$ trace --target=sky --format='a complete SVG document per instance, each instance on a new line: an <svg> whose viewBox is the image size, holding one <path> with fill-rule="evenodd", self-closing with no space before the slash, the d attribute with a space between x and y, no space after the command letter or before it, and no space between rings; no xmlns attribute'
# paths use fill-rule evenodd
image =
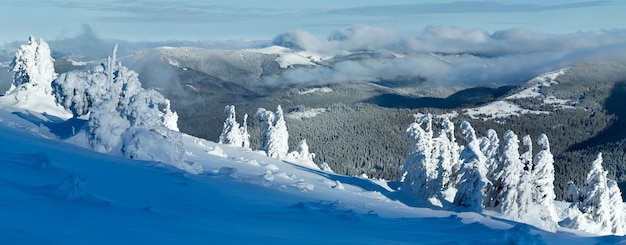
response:
<svg viewBox="0 0 626 245"><path fill-rule="evenodd" d="M478 29L490 32L519 27L546 33L565 33L626 28L626 18L621 17L626 10L626 1L565 1L561 0L531 1L508 0L504 1L437 1L431 0L341 1L331 0L299 1L275 0L271 1L229 0L198 1L188 0L177 1L169 0L104 0L82 1L60 0L3 0L0 10L0 21L5 25L0 30L0 43L26 39L29 34L49 40L72 37L80 34L81 26L89 25L97 35L103 38L138 41L188 40L192 41L213 40L269 40L279 34L296 30L304 30L316 36L324 37L336 30L359 25L366 25L401 32L418 32L427 27L439 25L458 27L464 29Z"/></svg>

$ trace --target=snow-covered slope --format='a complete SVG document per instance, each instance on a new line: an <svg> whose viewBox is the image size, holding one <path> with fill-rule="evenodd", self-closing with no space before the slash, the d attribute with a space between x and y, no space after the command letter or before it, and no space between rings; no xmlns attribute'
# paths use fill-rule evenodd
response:
<svg viewBox="0 0 626 245"><path fill-rule="evenodd" d="M397 193L384 181L340 175L314 170L292 163L266 157L263 153L221 145L189 136L184 136L184 146L188 156L187 161L201 164L205 172L195 175L155 162L135 161L117 156L100 154L76 145L69 144L60 139L57 132L71 128L77 122L65 122L40 125L5 111L0 111L0 183L0 240L4 244L116 244L125 243L172 244L246 244L250 243L307 244L500 244L575 244L618 243L621 239L614 237L588 238L565 232L549 233L527 226L476 213L453 212L406 206L410 199Z"/></svg>
<svg viewBox="0 0 626 245"><path fill-rule="evenodd" d="M543 93L542 88L559 84L556 80L559 76L564 74L567 70L567 68L559 70L542 74L528 81L527 83L523 85L524 89L506 97L503 100L495 101L486 105L474 108L465 109L465 114L469 116L473 119L491 120L499 118L504 118L514 116L519 116L523 114L549 114L549 111L535 110L524 107L513 102L516 100L520 100L524 99L531 100L538 104L550 105L556 109L571 109L575 108L572 101L558 98L553 95Z"/></svg>

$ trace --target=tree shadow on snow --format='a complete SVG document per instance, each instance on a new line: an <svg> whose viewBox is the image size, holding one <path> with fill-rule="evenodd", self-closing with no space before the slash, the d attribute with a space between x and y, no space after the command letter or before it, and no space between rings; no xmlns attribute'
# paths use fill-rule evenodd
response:
<svg viewBox="0 0 626 245"><path fill-rule="evenodd" d="M19 112L13 112L12 114L16 115L35 124L46 127L49 131L51 133L61 139L66 139L71 137L75 135L80 129L84 127L87 122L88 121L76 118L73 118L66 120L50 115L44 113L40 116L27 113ZM42 115L45 118L41 118Z"/></svg>
<svg viewBox="0 0 626 245"><path fill-rule="evenodd" d="M282 161L298 169L321 176L333 181L337 181L341 183L359 187L366 191L379 193L391 200L398 201L408 206L426 208L438 210L449 210L449 206L448 203L444 203L444 207L435 206L428 202L421 201L405 192L399 191L401 183L392 181L386 183L393 191L383 187L369 179L326 172L305 167L286 161Z"/></svg>

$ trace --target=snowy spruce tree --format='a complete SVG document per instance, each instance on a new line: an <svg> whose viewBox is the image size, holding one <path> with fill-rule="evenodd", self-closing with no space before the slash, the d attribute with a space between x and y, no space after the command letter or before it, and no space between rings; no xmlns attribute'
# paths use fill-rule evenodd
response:
<svg viewBox="0 0 626 245"><path fill-rule="evenodd" d="M283 111L280 105L278 104L276 114L263 108L259 108L255 114L255 117L261 121L260 132L260 149L266 152L268 156L279 159L287 156L289 150L288 143L289 134L288 133L284 116Z"/></svg>
<svg viewBox="0 0 626 245"><path fill-rule="evenodd" d="M57 105L52 90L51 83L57 76L54 67L54 61L51 56L51 51L47 43L41 39L37 41L32 35L28 44L21 45L10 65L10 70L13 74L13 80L9 89L4 96L0 97L0 103L14 108L23 109L46 114L65 119L72 116L61 106Z"/></svg>
<svg viewBox="0 0 626 245"><path fill-rule="evenodd" d="M622 236L626 234L626 218L623 212L626 212L625 205L622 200L621 193L615 181L611 180L607 178L608 172L603 169L602 164L603 160L601 152L593 163L582 188L580 192L580 202L571 204L573 205L567 211L569 218L561 224L570 228L586 231L594 234L605 235L618 235Z"/></svg>
<svg viewBox="0 0 626 245"><path fill-rule="evenodd" d="M486 158L480 148L480 139L477 138L475 131L469 122L463 121L460 126L462 134L466 137L467 144L461 153L460 157L462 165L459 187L453 202L456 206L466 207L466 210L480 212L483 208L483 202L485 191L485 187L488 183L487 175Z"/></svg>
<svg viewBox="0 0 626 245"><path fill-rule="evenodd" d="M247 131L246 121L247 119L247 113L244 117L243 125L241 126L236 120L236 114L234 105L229 105L225 107L225 112L228 116L224 123L222 132L219 138L219 143L224 144L247 148L249 145L249 135Z"/></svg>

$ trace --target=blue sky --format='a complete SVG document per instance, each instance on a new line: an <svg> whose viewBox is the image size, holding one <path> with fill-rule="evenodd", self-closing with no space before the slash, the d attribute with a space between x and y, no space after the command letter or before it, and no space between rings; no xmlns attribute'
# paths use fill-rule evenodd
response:
<svg viewBox="0 0 626 245"><path fill-rule="evenodd" d="M335 30L358 25L374 26L401 32L415 32L432 25L456 26L465 29L477 29L492 31L521 27L536 31L551 33L566 33L607 29L626 29L626 18L621 17L626 10L626 3L622 1L566 1L558 0L536 1L443 1L427 0L345 1L327 0L305 1L282 0L268 1L235 0L191 1L153 0L149 1L135 0L104 0L82 1L59 0L55 1L9 0L0 9L0 21L5 24L0 30L0 41L24 40L29 34L48 39L55 39L75 36L79 33L83 24L89 24L100 37L138 41L189 40L260 39L270 39L278 34L298 29L302 29L318 36L326 36Z"/></svg>

